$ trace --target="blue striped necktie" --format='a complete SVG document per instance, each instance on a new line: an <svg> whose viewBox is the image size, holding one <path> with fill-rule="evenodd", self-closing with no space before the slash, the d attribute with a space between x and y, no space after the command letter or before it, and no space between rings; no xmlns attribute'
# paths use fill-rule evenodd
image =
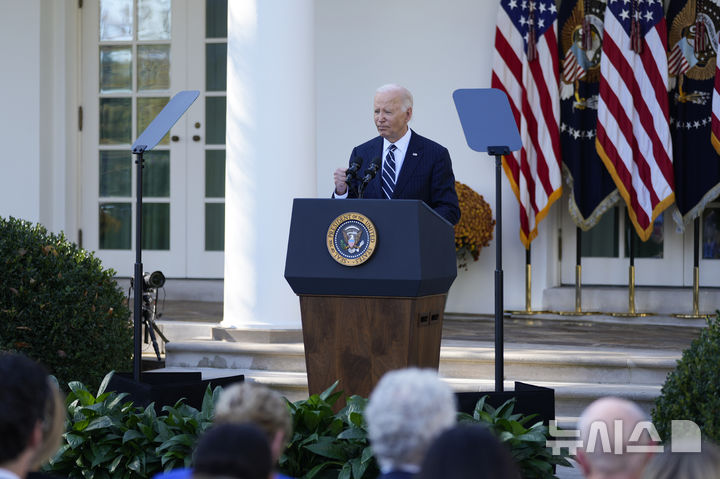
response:
<svg viewBox="0 0 720 479"><path fill-rule="evenodd" d="M382 177L382 189L385 196L389 200L392 196L395 186L396 170L396 166L394 152L397 148L393 143L389 147L383 166Z"/></svg>

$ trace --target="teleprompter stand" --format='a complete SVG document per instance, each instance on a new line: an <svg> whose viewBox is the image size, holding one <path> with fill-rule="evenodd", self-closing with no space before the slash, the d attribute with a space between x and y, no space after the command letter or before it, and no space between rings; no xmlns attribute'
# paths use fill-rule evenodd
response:
<svg viewBox="0 0 720 479"><path fill-rule="evenodd" d="M137 405L155 404L156 409L173 404L182 397L186 398L190 405L198 407L209 381L203 381L200 372L174 373L141 373L141 357L142 327L144 320L143 306L144 286L142 256L142 173L144 166L144 152L152 150L199 96L199 90L178 92L153 120L132 145L132 152L136 157L136 222L135 241L136 257L133 282L134 294L133 324L134 328L133 379L121 373L113 375L108 386L108 390L120 391L129 393L129 398ZM244 380L242 376L213 380L213 385L225 385L238 380Z"/></svg>
<svg viewBox="0 0 720 479"><path fill-rule="evenodd" d="M459 89L452 93L468 146L474 151L483 152L495 157L496 223L495 245L496 249L495 294L495 393L489 394L491 403L507 399L503 384L504 377L503 284L502 257L502 202L501 177L502 157L520 149L522 144L517 125L513 116L507 96L503 91L496 89ZM554 419L554 390L516 382L513 396L518 397L518 403L527 403L538 409L521 411L525 413L540 413L544 420ZM472 393L479 396L487 393ZM472 401L480 398L473 396Z"/></svg>

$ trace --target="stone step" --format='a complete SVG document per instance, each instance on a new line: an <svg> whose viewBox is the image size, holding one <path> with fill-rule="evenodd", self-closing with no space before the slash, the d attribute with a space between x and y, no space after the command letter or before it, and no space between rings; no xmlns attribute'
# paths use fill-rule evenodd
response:
<svg viewBox="0 0 720 479"><path fill-rule="evenodd" d="M505 377L528 382L561 380L567 382L610 384L661 385L680 357L680 352L657 350L634 350L515 344L504 344L504 363ZM174 367L208 367L236 369L249 369L260 371L306 372L303 345L299 343L270 343L214 341L179 341L166 344L166 365ZM439 373L445 377L478 380L494 378L495 353L493 343L457 341L444 341L441 348Z"/></svg>

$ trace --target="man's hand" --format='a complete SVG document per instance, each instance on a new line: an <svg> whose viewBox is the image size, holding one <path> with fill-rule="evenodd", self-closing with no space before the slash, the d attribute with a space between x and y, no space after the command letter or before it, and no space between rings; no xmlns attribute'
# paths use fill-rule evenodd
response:
<svg viewBox="0 0 720 479"><path fill-rule="evenodd" d="M335 194L339 195L343 195L347 192L346 175L346 168L339 168L335 170L333 175L335 186Z"/></svg>

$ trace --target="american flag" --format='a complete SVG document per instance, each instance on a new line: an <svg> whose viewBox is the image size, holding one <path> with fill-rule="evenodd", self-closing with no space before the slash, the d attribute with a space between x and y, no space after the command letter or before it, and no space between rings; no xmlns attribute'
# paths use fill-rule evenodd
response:
<svg viewBox="0 0 720 479"><path fill-rule="evenodd" d="M574 44L567 53L563 62L563 78L566 83L572 83L584 77L587 71L587 58L576 43Z"/></svg>
<svg viewBox="0 0 720 479"><path fill-rule="evenodd" d="M557 11L555 0L501 0L497 21L491 85L504 91L508 95L515 119L518 124L523 146L520 151L503 157L503 166L520 206L520 238L527 249L537 234L537 225L547 213L552 203L561 196L561 171L559 137L559 65L557 41Z"/></svg>
<svg viewBox="0 0 720 479"><path fill-rule="evenodd" d="M720 61L716 60L716 72L714 82L714 87L712 95L711 133L711 141L718 154L720 154Z"/></svg>
<svg viewBox="0 0 720 479"><path fill-rule="evenodd" d="M607 167L628 207L628 213L639 237L644 241L648 239L653 229L653 220L674 201L674 177L672 159L672 149L668 115L668 69L666 47L667 37L662 0L609 0L605 13L603 46L600 67L601 76L599 90L598 116L596 145L598 153Z"/></svg>
<svg viewBox="0 0 720 479"><path fill-rule="evenodd" d="M668 57L668 69L669 75L680 75L686 72L698 62L694 60L692 65L688 60L689 57L693 59L696 57L687 53L688 49L694 48L688 44L686 38L683 38L675 44Z"/></svg>

